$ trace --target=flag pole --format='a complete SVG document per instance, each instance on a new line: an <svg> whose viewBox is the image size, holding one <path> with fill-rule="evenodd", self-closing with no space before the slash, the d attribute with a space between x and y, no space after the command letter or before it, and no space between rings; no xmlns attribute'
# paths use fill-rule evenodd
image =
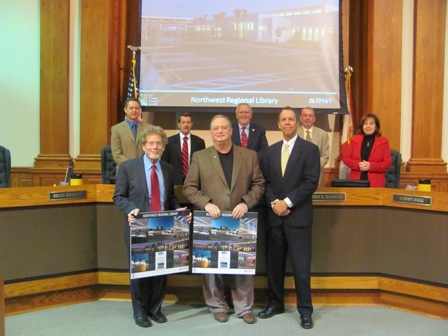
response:
<svg viewBox="0 0 448 336"><path fill-rule="evenodd" d="M139 94L137 84L135 69L137 61L136 58L136 52L142 48L139 46L135 46L129 45L126 47L133 51L132 52L132 59L131 63L132 63L129 82L127 98L138 98Z"/></svg>
<svg viewBox="0 0 448 336"><path fill-rule="evenodd" d="M351 77L354 70L349 64L344 71L346 95L347 97L347 109L349 113L343 116L343 123L341 132L340 143L340 152L338 157L339 165L339 179L347 179L349 174L350 169L342 162L343 153L346 147L350 142L350 138L353 133L354 128L353 125L353 110L351 88Z"/></svg>
<svg viewBox="0 0 448 336"><path fill-rule="evenodd" d="M140 99L139 98L139 90L137 86L137 79L135 70L137 62L136 56L136 52L142 48L139 46L135 46L129 45L126 47L133 51L132 52L131 69L129 78L127 95L127 99L132 98ZM140 119L140 122L143 118L142 111L140 111L139 121Z"/></svg>
<svg viewBox="0 0 448 336"><path fill-rule="evenodd" d="M345 139L349 145L350 141L350 138L353 133L354 128L353 123L353 105L351 89L351 77L354 70L352 69L354 68L349 65L345 68L344 74L345 72L345 84L347 100L347 108L349 113L345 119L344 118L344 123L348 124L343 126L347 127L346 128Z"/></svg>

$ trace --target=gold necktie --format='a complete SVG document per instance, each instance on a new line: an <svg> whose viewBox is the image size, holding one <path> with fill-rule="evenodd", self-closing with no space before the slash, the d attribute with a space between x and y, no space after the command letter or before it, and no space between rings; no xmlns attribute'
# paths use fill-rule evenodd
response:
<svg viewBox="0 0 448 336"><path fill-rule="evenodd" d="M311 141L310 131L308 130L306 130L306 139L307 141Z"/></svg>
<svg viewBox="0 0 448 336"><path fill-rule="evenodd" d="M284 176L284 173L286 168L290 153L289 152L289 144L285 144L281 157L281 162L282 176Z"/></svg>

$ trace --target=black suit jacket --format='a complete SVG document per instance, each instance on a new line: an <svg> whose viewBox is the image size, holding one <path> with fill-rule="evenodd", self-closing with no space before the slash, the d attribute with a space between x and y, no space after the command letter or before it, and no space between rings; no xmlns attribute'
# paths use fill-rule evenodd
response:
<svg viewBox="0 0 448 336"><path fill-rule="evenodd" d="M182 168L182 149L180 143L180 132L178 134L168 137L168 143L166 147L162 156L162 160L170 164L174 167L174 174L173 181L174 185L183 185ZM191 139L191 143L190 164L194 152L205 149L205 143L203 139L190 133Z"/></svg>
<svg viewBox="0 0 448 336"><path fill-rule="evenodd" d="M267 141L265 128L259 125L250 122L249 134L248 139L248 144L247 148L253 150L257 152L268 146L268 142ZM233 129L232 136L232 142L236 145L241 146L241 139L239 127L238 122L231 125Z"/></svg>
<svg viewBox="0 0 448 336"><path fill-rule="evenodd" d="M140 212L146 212L150 211L150 200L147 188L146 175L144 168L143 155L141 157L123 162L120 166L117 176L113 200L118 209L125 215L124 228L125 226L125 242L129 246L130 232L127 216L130 212L136 208L140 209ZM160 162L164 180L165 194L165 198L163 201L163 206L165 210L173 210L180 207L174 193L173 177L174 171L173 167L167 163L162 161Z"/></svg>
<svg viewBox="0 0 448 336"><path fill-rule="evenodd" d="M312 209L312 196L318 186L320 171L320 155L318 147L310 142L297 137L297 139L291 153L287 164L284 177L282 176L281 169L281 155L283 140L276 143L266 148L259 156L262 169L266 182L266 200L268 205L273 201L277 199L282 200L288 197L293 205L291 212L288 216L280 217L275 214L269 206L269 220L268 225L286 225L302 227L312 225L313 212Z"/></svg>

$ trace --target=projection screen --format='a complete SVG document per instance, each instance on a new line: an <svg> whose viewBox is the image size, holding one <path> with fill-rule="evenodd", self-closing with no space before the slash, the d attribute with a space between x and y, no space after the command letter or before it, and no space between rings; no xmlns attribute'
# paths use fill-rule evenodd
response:
<svg viewBox="0 0 448 336"><path fill-rule="evenodd" d="M172 0L156 1L142 0L141 17L141 42L139 87L142 106L158 107L232 107L245 101L255 108L277 108L285 106L302 107L309 106L321 110L335 111L341 108L340 47L339 0L232 0L222 1L200 0Z"/></svg>

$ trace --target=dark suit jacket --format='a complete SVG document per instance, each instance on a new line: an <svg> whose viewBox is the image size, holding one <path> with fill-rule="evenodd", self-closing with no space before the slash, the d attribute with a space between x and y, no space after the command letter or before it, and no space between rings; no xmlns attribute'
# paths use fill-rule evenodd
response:
<svg viewBox="0 0 448 336"><path fill-rule="evenodd" d="M249 134L248 139L248 144L247 148L253 150L257 152L268 146L268 142L267 141L265 128L259 125L250 122ZM233 129L232 136L232 143L238 146L241 146L241 139L238 122L231 125Z"/></svg>
<svg viewBox="0 0 448 336"><path fill-rule="evenodd" d="M269 206L269 218L268 225L286 225L302 227L312 225L313 212L312 209L312 196L318 186L320 171L320 154L317 146L307 141L297 137L286 167L285 174L282 178L281 167L281 155L283 140L276 143L266 148L260 156L262 170L266 180L266 200ZM293 205L288 216L282 217L277 216L272 210L270 206L271 202L277 199L282 200L288 197Z"/></svg>
<svg viewBox="0 0 448 336"><path fill-rule="evenodd" d="M116 180L115 191L113 196L113 200L118 209L125 215L125 241L129 246L129 234L130 232L127 217L128 213L137 208L142 212L148 212L150 208L150 201L147 188L146 175L144 168L143 155L141 157L123 162L120 166ZM174 194L173 179L173 167L167 163L162 161L160 162L164 180L165 194L165 198L163 202L165 210L172 210L180 207Z"/></svg>
<svg viewBox="0 0 448 336"><path fill-rule="evenodd" d="M182 168L182 149L180 143L180 132L178 134L168 137L168 143L166 147L162 156L162 160L166 162L171 164L174 168L174 176L173 181L175 185L183 185ZM191 138L190 159L190 163L194 152L205 149L205 143L203 139L190 133Z"/></svg>
<svg viewBox="0 0 448 336"><path fill-rule="evenodd" d="M208 202L211 202L219 207L223 211L229 211L233 210L235 206L244 201L250 209L254 207L262 197L264 190L264 179L260 169L257 154L253 151L242 148L237 146L233 146L233 156L234 156L231 186L229 187L217 152L213 145L195 154L183 186L184 194L188 200L196 207L203 210Z"/></svg>

